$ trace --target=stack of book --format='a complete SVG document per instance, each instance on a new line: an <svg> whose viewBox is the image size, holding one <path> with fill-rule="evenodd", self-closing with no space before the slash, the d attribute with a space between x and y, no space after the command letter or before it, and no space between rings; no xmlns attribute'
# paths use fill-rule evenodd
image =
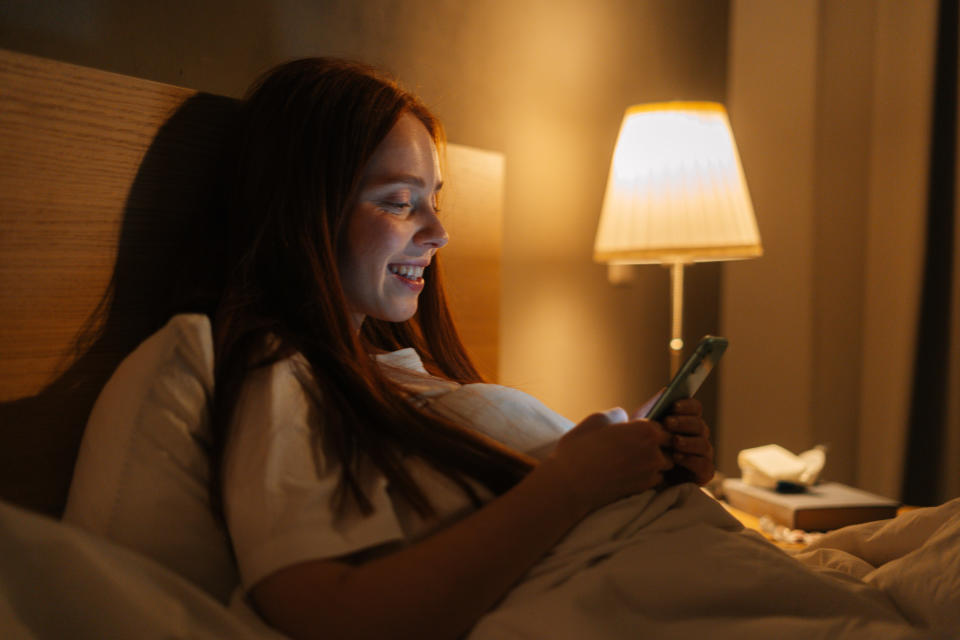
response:
<svg viewBox="0 0 960 640"><path fill-rule="evenodd" d="M751 486L738 479L727 478L723 483L723 494L726 501L733 507L759 517L767 516L776 523L795 529L810 531L826 531L853 524L895 517L899 506L899 502L836 482L827 482L815 485L800 493L780 493L774 490Z"/></svg>

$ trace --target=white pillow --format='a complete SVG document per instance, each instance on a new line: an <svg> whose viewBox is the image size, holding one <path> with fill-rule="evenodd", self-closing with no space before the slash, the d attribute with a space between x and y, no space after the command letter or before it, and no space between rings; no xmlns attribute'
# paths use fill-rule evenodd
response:
<svg viewBox="0 0 960 640"><path fill-rule="evenodd" d="M208 452L210 440L209 411L213 388L213 352L210 322L204 314L186 314L173 317L162 329L142 343L119 365L96 401L84 433L63 519L147 555L197 584L225 603L238 579L226 532L211 510L208 492L210 469Z"/></svg>

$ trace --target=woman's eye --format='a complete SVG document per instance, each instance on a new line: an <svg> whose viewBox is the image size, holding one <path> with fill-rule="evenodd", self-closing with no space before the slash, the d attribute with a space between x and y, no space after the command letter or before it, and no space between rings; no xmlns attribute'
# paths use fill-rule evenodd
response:
<svg viewBox="0 0 960 640"><path fill-rule="evenodd" d="M413 207L410 202L400 201L380 201L380 206L385 209L392 212L401 213L406 211Z"/></svg>

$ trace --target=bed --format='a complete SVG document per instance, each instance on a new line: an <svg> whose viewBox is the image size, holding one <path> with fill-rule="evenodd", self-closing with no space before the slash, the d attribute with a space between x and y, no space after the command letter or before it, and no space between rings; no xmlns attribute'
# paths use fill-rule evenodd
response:
<svg viewBox="0 0 960 640"><path fill-rule="evenodd" d="M204 214L222 140L237 105L230 99L0 50L0 444L0 636L7 638L118 637L277 638L243 603L225 536L206 503L205 410L212 384L212 353L202 299L185 309L178 283L203 277L187 269L207 228ZM745 529L710 497L690 484L641 494L602 508L575 528L473 629L469 638L685 638L708 633L715 638L960 638L960 501L830 533L801 553L790 555ZM444 255L455 309L469 347L489 376L496 378L500 215L503 157L452 145L446 177L453 190L444 208L459 213L476 206L487 216L450 215L452 241ZM481 288L470 275L480 268L487 275Z"/></svg>

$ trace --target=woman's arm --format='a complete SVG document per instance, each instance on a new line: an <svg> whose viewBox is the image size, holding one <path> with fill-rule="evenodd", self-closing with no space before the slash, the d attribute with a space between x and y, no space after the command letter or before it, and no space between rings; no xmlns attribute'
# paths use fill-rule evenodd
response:
<svg viewBox="0 0 960 640"><path fill-rule="evenodd" d="M469 516L419 543L359 566L331 560L309 561L277 571L255 585L251 592L256 607L269 622L293 638L456 638L466 632L569 528L589 512L616 499L657 486L670 463L660 449L670 443L671 436L658 423L641 420L628 422L622 409L590 416L562 438L555 451L520 483Z"/></svg>

